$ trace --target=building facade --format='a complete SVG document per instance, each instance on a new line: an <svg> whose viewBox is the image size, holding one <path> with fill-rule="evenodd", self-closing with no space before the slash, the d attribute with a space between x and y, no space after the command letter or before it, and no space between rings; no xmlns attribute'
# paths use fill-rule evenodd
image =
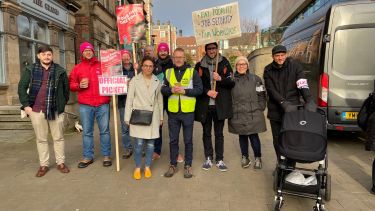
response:
<svg viewBox="0 0 375 211"><path fill-rule="evenodd" d="M166 23L160 24L160 20L156 23L158 24L152 25L152 36L153 42L151 43L155 46L162 42L168 43L171 53L177 46L177 28L170 23L170 21L169 21Z"/></svg>
<svg viewBox="0 0 375 211"><path fill-rule="evenodd" d="M76 35L74 30L75 20L75 13L81 7L76 1L68 0L61 0L57 1L49 0L4 0L0 2L0 100L0 106L16 106L20 105L17 92L19 79L23 73L25 66L36 62L36 53L39 46L44 45L50 45L54 53L54 61L70 71L75 64L75 48L74 42Z"/></svg>
<svg viewBox="0 0 375 211"><path fill-rule="evenodd" d="M187 60L193 64L195 64L201 60L205 53L204 50L204 46L202 45L197 45L196 40L194 36L185 37L183 36L179 36L176 41L177 47L183 48L185 51L186 56L188 57Z"/></svg>
<svg viewBox="0 0 375 211"><path fill-rule="evenodd" d="M115 11L116 7L119 3L118 1L108 0L77 0L82 7L76 14L76 20L75 29L77 33L76 46L77 53L79 51L79 46L81 42L87 41L93 44L95 48L95 54L99 57L99 49L117 48L118 44L118 40L116 18ZM77 54L77 61L81 55Z"/></svg>

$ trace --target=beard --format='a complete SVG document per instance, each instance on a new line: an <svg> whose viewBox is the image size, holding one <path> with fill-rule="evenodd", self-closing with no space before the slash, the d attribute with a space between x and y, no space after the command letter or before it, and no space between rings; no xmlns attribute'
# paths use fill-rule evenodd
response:
<svg viewBox="0 0 375 211"><path fill-rule="evenodd" d="M52 60L48 61L40 61L41 63L42 64L47 66L51 64L52 62Z"/></svg>

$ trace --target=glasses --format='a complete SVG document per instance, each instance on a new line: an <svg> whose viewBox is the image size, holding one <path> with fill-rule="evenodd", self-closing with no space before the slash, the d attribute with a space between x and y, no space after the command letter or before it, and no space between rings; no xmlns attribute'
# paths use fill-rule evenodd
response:
<svg viewBox="0 0 375 211"><path fill-rule="evenodd" d="M150 69L154 67L153 65L144 65L141 67L146 68L150 68Z"/></svg>
<svg viewBox="0 0 375 211"><path fill-rule="evenodd" d="M218 48L214 47L209 47L211 48L207 48L207 51L212 50L216 50Z"/></svg>
<svg viewBox="0 0 375 211"><path fill-rule="evenodd" d="M186 57L172 57L175 59L184 59Z"/></svg>
<svg viewBox="0 0 375 211"><path fill-rule="evenodd" d="M247 63L239 63L237 64L235 65L237 66L247 66Z"/></svg>

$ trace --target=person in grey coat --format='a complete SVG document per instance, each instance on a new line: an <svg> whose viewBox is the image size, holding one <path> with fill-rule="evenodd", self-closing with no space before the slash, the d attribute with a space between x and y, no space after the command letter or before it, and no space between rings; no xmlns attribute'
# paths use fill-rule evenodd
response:
<svg viewBox="0 0 375 211"><path fill-rule="evenodd" d="M262 81L259 77L249 70L249 63L246 57L240 56L235 61L235 70L234 77L235 85L232 91L232 97L233 117L229 119L229 123L228 128L230 133L237 134L239 135L239 141L242 155L241 166L244 168L250 167L251 163L248 152L249 138L254 152L255 160L254 169L262 169L261 152L261 146L258 134L266 131L266 127L265 118L263 112L266 106L266 92Z"/></svg>
<svg viewBox="0 0 375 211"><path fill-rule="evenodd" d="M135 138L135 153L134 157L136 165L133 176L137 180L141 179L141 169L143 145L146 144L146 150L145 148L146 157L144 174L145 178L151 178L151 172L150 168L152 160L152 156L154 151L154 140L160 136L159 129L163 123L163 100L161 92L161 84L155 75L153 75L154 65L154 60L150 57L144 57L141 66L142 72L134 77L130 82L125 109L125 123L129 126L130 132L130 136ZM153 113L151 125L135 125L130 122L132 113L134 109L152 111Z"/></svg>

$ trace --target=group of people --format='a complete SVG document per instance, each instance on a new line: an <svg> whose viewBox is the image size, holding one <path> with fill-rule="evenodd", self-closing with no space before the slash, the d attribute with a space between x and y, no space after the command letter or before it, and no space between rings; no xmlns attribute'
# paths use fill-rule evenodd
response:
<svg viewBox="0 0 375 211"><path fill-rule="evenodd" d="M229 132L238 135L241 152L241 167L248 168L252 163L248 150L250 141L254 155L254 169L262 169L260 134L266 131L266 124L263 112L268 104L268 117L270 121L275 146L281 129L281 120L284 113L296 110L301 101L302 96L307 109L314 110L316 106L309 91L309 87L300 65L293 60L287 57L287 49L280 45L273 48L272 52L273 62L264 68L264 81L251 70L247 58L240 55L235 61L233 70L228 59L219 53L218 44L214 42L205 45L205 56L193 67L187 63L184 49L178 48L171 52L167 43L160 43L157 47L157 55L153 56L153 49L145 51L140 64L133 64L130 51L122 50L123 73L129 80L127 94L118 96L118 108L120 115L124 152L122 157L128 160L134 153L135 167L133 177L137 180L142 179L142 171L146 179L152 176L151 167L152 161L160 158L162 145L162 129L166 113L168 117L169 147L169 167L163 176L170 178L178 171L177 162L184 162L183 178L193 178L192 166L193 156L193 130L194 120L202 124L204 155L202 169L209 170L215 165L221 171L226 172L228 168L224 161L224 124L227 119ZM83 158L78 164L78 168L85 168L94 162L94 123L96 119L99 128L101 153L103 157L103 166L107 167L112 165L111 155L110 120L110 97L100 96L98 78L101 74L100 61L95 57L93 45L88 42L80 44L81 62L75 66L68 77L66 71L59 65L53 61L53 50L47 46L40 47L38 51L38 61L25 69L20 80L18 90L22 108L30 118L35 132L40 165L36 177L43 177L49 171L48 129L50 129L54 145L57 167L62 173L68 173L69 169L65 163L63 127L64 108L69 99L69 91L77 92L80 118L83 129ZM182 157L179 148L179 136L181 125L183 130L184 152ZM142 169L142 156L146 157L143 171ZM212 126L214 130L214 139L212 135Z"/></svg>

